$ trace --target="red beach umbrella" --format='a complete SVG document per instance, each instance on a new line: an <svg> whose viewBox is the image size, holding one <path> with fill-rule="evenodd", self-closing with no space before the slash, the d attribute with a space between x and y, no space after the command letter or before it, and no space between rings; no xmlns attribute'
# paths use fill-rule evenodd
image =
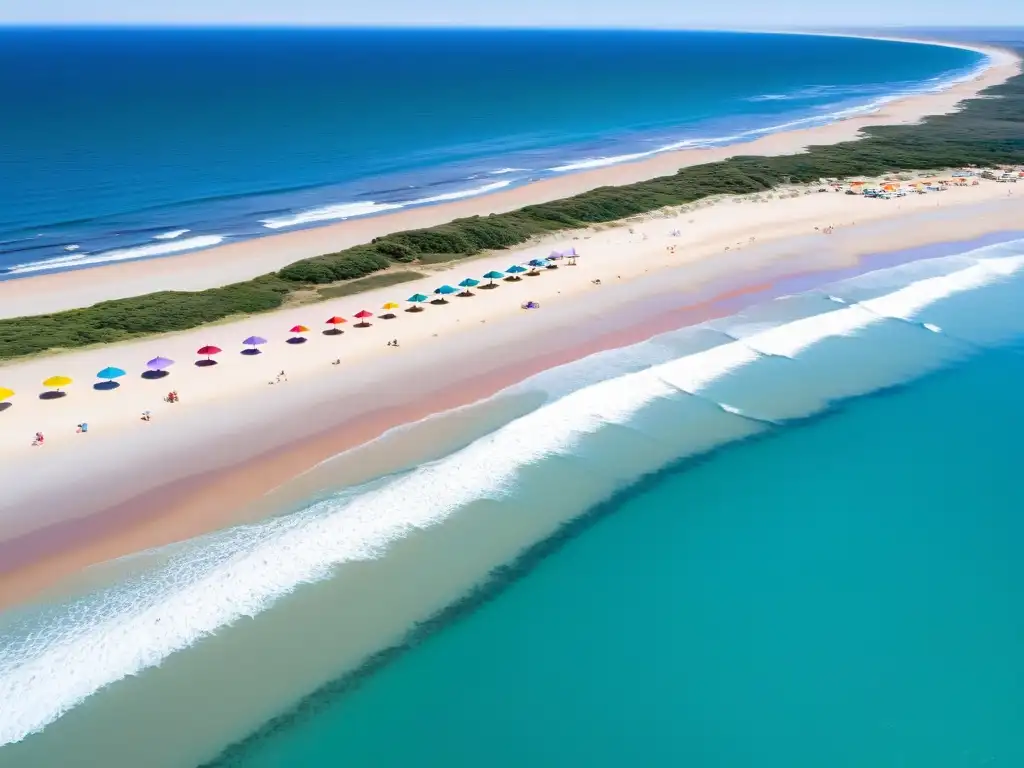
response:
<svg viewBox="0 0 1024 768"><path fill-rule="evenodd" d="M340 335L344 332L339 327L339 325L346 323L346 319L334 315L325 322L333 327L323 333L326 335Z"/></svg>
<svg viewBox="0 0 1024 768"><path fill-rule="evenodd" d="M303 325L295 325L290 330L291 333L302 333L309 332L309 328Z"/></svg>
<svg viewBox="0 0 1024 768"><path fill-rule="evenodd" d="M220 348L212 345L204 346L197 350L197 354L206 356L208 360L211 356L223 352Z"/></svg>
<svg viewBox="0 0 1024 768"><path fill-rule="evenodd" d="M353 316L357 318L362 322L358 323L356 327L369 327L371 324L367 320L372 317L373 317L373 313L366 310L362 310Z"/></svg>

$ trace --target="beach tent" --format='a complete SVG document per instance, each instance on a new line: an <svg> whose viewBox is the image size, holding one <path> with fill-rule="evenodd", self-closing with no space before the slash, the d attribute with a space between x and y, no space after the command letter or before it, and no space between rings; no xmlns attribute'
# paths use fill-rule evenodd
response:
<svg viewBox="0 0 1024 768"><path fill-rule="evenodd" d="M472 278L467 278L462 281L459 284L464 290L458 294L461 297L470 297L474 295L470 289L479 285L479 281Z"/></svg>
<svg viewBox="0 0 1024 768"><path fill-rule="evenodd" d="M356 327L363 328L370 327L372 324L368 322L368 318L373 317L373 313L366 310L362 310L353 316L361 321L354 326Z"/></svg>
<svg viewBox="0 0 1024 768"><path fill-rule="evenodd" d="M504 274L493 270L482 276L486 279L490 281L488 284L481 286L482 289L492 289L498 287L494 281L504 278Z"/></svg>
<svg viewBox="0 0 1024 768"><path fill-rule="evenodd" d="M324 331L324 335L340 335L344 332L337 326L339 326L347 322L347 320L338 316L333 316L324 322L332 327Z"/></svg>
<svg viewBox="0 0 1024 768"><path fill-rule="evenodd" d="M249 349L243 350L241 354L254 355L261 354L256 347L268 343L265 338L257 336L251 336L242 341L243 345L249 347Z"/></svg>
<svg viewBox="0 0 1024 768"><path fill-rule="evenodd" d="M383 319L395 319L396 315L394 314L393 310L401 308L399 304L394 302L386 302L382 307L387 313L380 316Z"/></svg>
<svg viewBox="0 0 1024 768"><path fill-rule="evenodd" d="M428 296L417 293L407 299L412 305L405 311L414 313L423 311L423 307L419 305L428 300Z"/></svg>

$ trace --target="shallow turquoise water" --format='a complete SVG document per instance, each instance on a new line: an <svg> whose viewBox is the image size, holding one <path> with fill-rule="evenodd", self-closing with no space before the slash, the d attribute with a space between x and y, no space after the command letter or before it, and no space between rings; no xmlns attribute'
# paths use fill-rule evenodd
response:
<svg viewBox="0 0 1024 768"><path fill-rule="evenodd" d="M614 503L585 530L479 610L431 637L347 694L224 760L246 767L339 765L553 766L686 765L699 767L942 766L1017 765L1024 763L1024 615L1024 562L1022 558L1024 490L1019 482L1024 357L1006 350L986 353L956 369L856 402L826 417L724 449L705 461L659 474Z"/></svg>

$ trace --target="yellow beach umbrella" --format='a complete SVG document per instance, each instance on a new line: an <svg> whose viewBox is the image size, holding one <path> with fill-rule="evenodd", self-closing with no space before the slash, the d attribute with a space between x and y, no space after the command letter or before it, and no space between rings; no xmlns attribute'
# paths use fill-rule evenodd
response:
<svg viewBox="0 0 1024 768"><path fill-rule="evenodd" d="M71 384L73 380L69 377L60 375L48 378L43 382L43 386L53 388L60 388Z"/></svg>
<svg viewBox="0 0 1024 768"><path fill-rule="evenodd" d="M399 303L389 302L383 305L382 309L387 310L392 310L400 308Z"/></svg>
<svg viewBox="0 0 1024 768"><path fill-rule="evenodd" d="M395 319L396 315L394 314L393 310L400 308L400 304L392 302L388 302L383 305L382 309L386 311L385 314L380 315L381 319Z"/></svg>
<svg viewBox="0 0 1024 768"><path fill-rule="evenodd" d="M0 402L4 401L10 398L15 395L14 391L10 389L0 387Z"/></svg>

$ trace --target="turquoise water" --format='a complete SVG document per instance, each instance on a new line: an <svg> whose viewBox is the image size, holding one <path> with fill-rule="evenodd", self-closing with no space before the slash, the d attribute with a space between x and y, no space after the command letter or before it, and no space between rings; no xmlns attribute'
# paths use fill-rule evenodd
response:
<svg viewBox="0 0 1024 768"><path fill-rule="evenodd" d="M707 460L663 472L616 499L570 540L481 608L409 651L350 693L222 763L249 767L338 765L555 766L683 765L727 768L851 766L975 766L1024 764L1024 652L1024 566L1019 553L1024 534L1024 490L1019 481L1019 426L1024 423L1024 359L1017 351L982 353L956 369L853 403L828 416L723 450Z"/></svg>
<svg viewBox="0 0 1024 768"><path fill-rule="evenodd" d="M0 279L184 252L280 231L478 195L577 170L642 157L671 148L710 146L746 141L782 129L815 125L876 108L892 96L934 88L975 70L985 56L955 48L860 39L723 32L394 29L29 29L0 29L0 102L14 119L0 120L0 174L18 182L0 186Z"/></svg>
<svg viewBox="0 0 1024 768"><path fill-rule="evenodd" d="M687 764L702 768L1016 765L1024 755L1022 623L1021 490L1016 474L1024 365L1024 239L963 248L791 293L718 319L551 369L473 407L420 422L318 469L325 490L270 518L92 570L68 592L0 617L0 768L45 765L168 768L205 766ZM413 460L383 477L346 486L364 460L390 452Z"/></svg>

